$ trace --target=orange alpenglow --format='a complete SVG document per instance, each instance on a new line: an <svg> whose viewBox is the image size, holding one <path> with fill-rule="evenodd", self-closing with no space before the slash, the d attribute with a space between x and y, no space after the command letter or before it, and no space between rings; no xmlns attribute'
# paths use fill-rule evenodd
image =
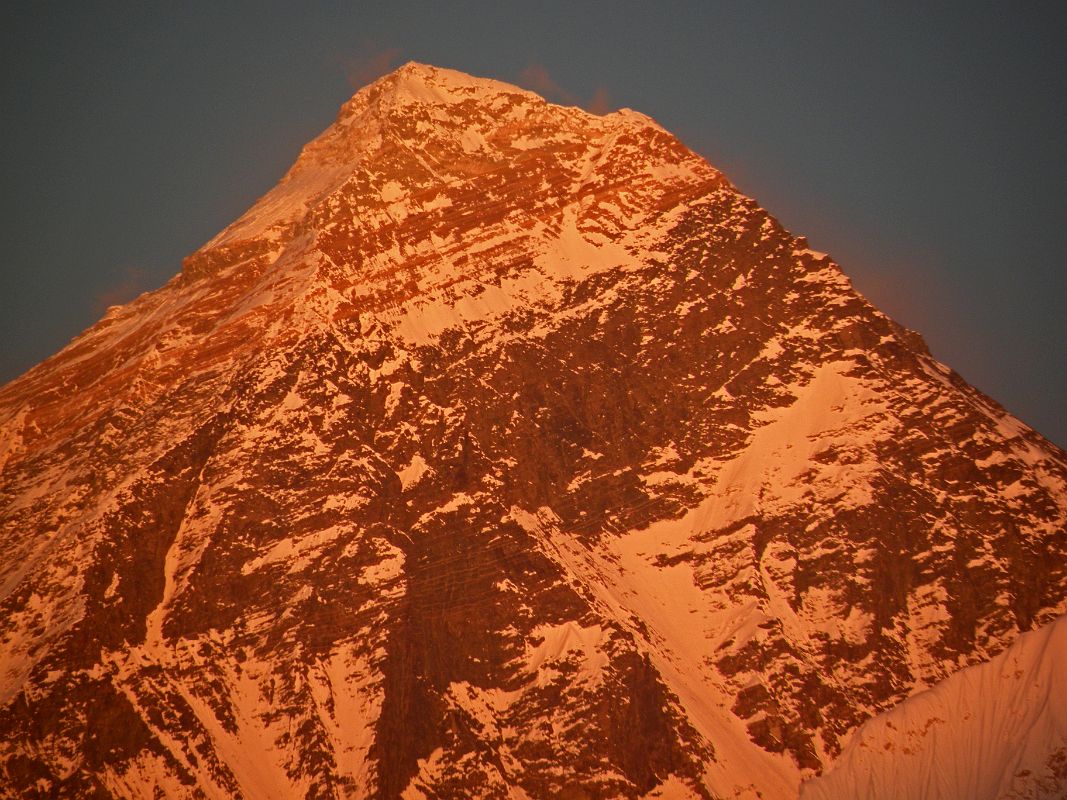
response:
<svg viewBox="0 0 1067 800"><path fill-rule="evenodd" d="M0 390L0 783L4 796L423 798L786 798L803 797L916 796L943 798L1062 790L1064 703L1035 701L1031 683L1055 693L1067 587L1067 456L932 358L921 340L860 297L832 259L813 250L654 121L629 109L598 116L496 81L411 63L357 92L272 191L192 256L167 285L114 308L62 351Z"/></svg>

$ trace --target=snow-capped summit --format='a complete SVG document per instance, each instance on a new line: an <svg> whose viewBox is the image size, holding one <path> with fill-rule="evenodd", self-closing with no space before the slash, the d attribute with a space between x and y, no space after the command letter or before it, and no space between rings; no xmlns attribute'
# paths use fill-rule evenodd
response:
<svg viewBox="0 0 1067 800"><path fill-rule="evenodd" d="M704 180L713 170L702 160L683 148L650 118L628 109L601 116L577 108L552 105L536 94L499 81L475 78L455 71L410 62L358 91L342 108L335 122L305 147L283 180L236 222L208 243L208 247L270 233L277 237L340 191L348 202L375 204L383 200L390 203L418 193L439 193L440 188L491 169L509 169L523 162L546 168L546 173L579 167L579 159L588 159L590 147L609 147L621 138L640 140L650 149L665 148L649 161L687 170Z"/></svg>
<svg viewBox="0 0 1067 800"><path fill-rule="evenodd" d="M469 100L479 101L501 94L520 94L533 99L542 100L539 96L510 84L487 78L477 78L455 70L410 61L356 93L356 97L365 94L373 95L377 92L395 97L401 101L413 101L454 104Z"/></svg>
<svg viewBox="0 0 1067 800"><path fill-rule="evenodd" d="M862 299L830 257L815 252L651 119L627 110L601 116L553 104L518 88L412 62L359 91L268 194L191 256L167 285L109 313L55 356L0 391L0 796L469 798L796 798L800 785L850 756L889 709L1007 650L1023 631L1042 629L1067 609L1067 456L932 358L920 340ZM1056 773L1015 787L1043 797ZM1037 736L1026 739L1027 764L1041 760Z"/></svg>

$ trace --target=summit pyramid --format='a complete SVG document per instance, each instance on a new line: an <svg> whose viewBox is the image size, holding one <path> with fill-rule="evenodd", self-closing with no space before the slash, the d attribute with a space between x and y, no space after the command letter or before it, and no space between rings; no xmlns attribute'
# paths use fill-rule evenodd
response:
<svg viewBox="0 0 1067 800"><path fill-rule="evenodd" d="M806 778L814 795L852 741L887 728L879 715L927 696L965 698L971 667L995 687L1010 656L1046 681L1056 618L1067 610L1067 456L932 357L920 338L871 306L828 255L816 252L649 117L626 109L601 116L557 105L510 85L410 63L358 92L277 184L246 213L187 259L170 283L108 313L59 353L0 390L0 796L171 798L795 798ZM1050 703L1023 733L989 723L985 750L960 746L952 769L965 770L968 755L999 753L1022 796L1059 797L1067 781L1064 711ZM955 699L935 706L941 720L960 706Z"/></svg>

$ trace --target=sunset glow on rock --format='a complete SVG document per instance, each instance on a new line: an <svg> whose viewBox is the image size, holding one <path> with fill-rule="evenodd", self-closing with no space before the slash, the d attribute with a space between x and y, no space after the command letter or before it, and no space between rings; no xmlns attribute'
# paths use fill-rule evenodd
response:
<svg viewBox="0 0 1067 800"><path fill-rule="evenodd" d="M357 92L273 189L193 255L169 283L107 313L63 350L0 390L0 792L3 796L461 798L793 798L874 785L855 776L891 775L895 764L866 759L856 748L885 746L892 721L996 697L1009 655L1027 676L1050 676L1067 606L1067 456L932 357L921 339L870 305L830 257L812 249L651 118L629 108L598 115L494 80L410 62ZM956 742L951 769L1007 752L1027 768L1012 790L1061 792L1064 704L1033 705L1029 718L1050 732L1008 752L1003 713Z"/></svg>

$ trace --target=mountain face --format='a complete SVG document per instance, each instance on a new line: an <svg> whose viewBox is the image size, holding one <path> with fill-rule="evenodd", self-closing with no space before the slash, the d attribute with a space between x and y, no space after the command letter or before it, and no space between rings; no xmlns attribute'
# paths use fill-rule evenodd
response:
<svg viewBox="0 0 1067 800"><path fill-rule="evenodd" d="M826 775L802 785L801 800L833 800L864 797L953 799L958 798L1022 798L1067 796L1067 644L1067 616L1019 637L1009 648L989 661L957 672L929 690L917 694L863 725Z"/></svg>
<svg viewBox="0 0 1067 800"><path fill-rule="evenodd" d="M268 195L186 261L169 284L109 313L61 352L0 390L0 779L4 797L331 798L791 798L818 794L863 723L966 668L987 661L1067 610L1067 456L933 359L921 341L858 296L832 259L814 251L647 116L625 110L599 117L496 82L411 63L357 93ZM1054 758L1065 726L1028 739L1027 764ZM1018 796L1057 796L1055 771L1017 778ZM1004 724L975 734L997 753Z"/></svg>

